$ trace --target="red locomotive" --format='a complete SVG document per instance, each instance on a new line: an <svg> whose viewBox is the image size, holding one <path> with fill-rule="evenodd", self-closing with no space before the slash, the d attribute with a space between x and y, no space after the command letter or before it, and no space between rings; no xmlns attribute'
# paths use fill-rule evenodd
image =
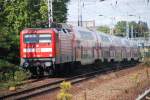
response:
<svg viewBox="0 0 150 100"><path fill-rule="evenodd" d="M25 29L21 32L20 37L20 48L21 66L30 70L33 74L34 75L43 75L45 71L46 72L56 71L54 72L62 71L61 69L65 70L72 69L71 66L67 66L65 65L80 64L84 65L88 64L91 64L98 61L105 62L115 61L134 60L138 60L139 58L139 50L137 44L133 41L128 40L124 38L107 35L102 33L94 32L84 28L78 27L74 27L67 25L58 25L60 26L55 28L39 29L35 29L31 28ZM74 68L77 66L73 66Z"/></svg>

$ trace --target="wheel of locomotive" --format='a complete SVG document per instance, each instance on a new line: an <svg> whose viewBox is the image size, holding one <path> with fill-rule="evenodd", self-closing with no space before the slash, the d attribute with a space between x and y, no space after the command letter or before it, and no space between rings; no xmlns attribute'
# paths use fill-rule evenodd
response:
<svg viewBox="0 0 150 100"><path fill-rule="evenodd" d="M37 73L36 67L35 66L31 66L30 65L29 70L31 74L32 79L33 78L37 77L38 74Z"/></svg>
<svg viewBox="0 0 150 100"><path fill-rule="evenodd" d="M31 66L29 69L29 70L31 73L31 77L35 78L38 77L43 77L44 75L44 70L42 66Z"/></svg>
<svg viewBox="0 0 150 100"><path fill-rule="evenodd" d="M49 66L44 69L44 71L48 74L46 75L51 76L52 75L52 71L51 66Z"/></svg>
<svg viewBox="0 0 150 100"><path fill-rule="evenodd" d="M56 75L57 71L56 67L57 69L58 67L58 65L57 64L53 64L50 66L45 67L44 71L45 69L45 72L49 75L47 76L51 76L52 74L52 76ZM52 63L52 62L51 61L51 63Z"/></svg>
<svg viewBox="0 0 150 100"><path fill-rule="evenodd" d="M37 66L37 69L38 77L43 77L44 75L44 68L41 66Z"/></svg>

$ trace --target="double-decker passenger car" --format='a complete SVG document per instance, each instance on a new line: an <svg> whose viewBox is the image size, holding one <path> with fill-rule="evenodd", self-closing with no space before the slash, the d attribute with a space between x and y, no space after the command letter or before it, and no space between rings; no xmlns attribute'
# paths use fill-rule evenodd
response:
<svg viewBox="0 0 150 100"><path fill-rule="evenodd" d="M55 71L55 72L62 71L69 69L72 69L72 64L81 64L83 65L90 64L94 63L98 61L105 62L123 61L138 60L139 58L138 54L139 52L137 44L133 41L127 40L129 39L114 36L105 34L100 32L91 31L85 28L79 27L74 27L67 25L62 25L59 27L54 28L40 29L28 28L23 30L20 35L20 52L21 64L24 68L28 69L35 75L43 75L45 71L46 72ZM74 69L77 66L73 66Z"/></svg>

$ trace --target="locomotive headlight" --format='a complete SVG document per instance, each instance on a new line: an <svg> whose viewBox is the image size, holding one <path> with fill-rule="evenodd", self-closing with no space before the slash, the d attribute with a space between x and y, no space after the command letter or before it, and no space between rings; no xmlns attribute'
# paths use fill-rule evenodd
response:
<svg viewBox="0 0 150 100"><path fill-rule="evenodd" d="M48 67L46 66L51 66L51 62L45 62L45 66Z"/></svg>
<svg viewBox="0 0 150 100"><path fill-rule="evenodd" d="M29 65L28 61L27 63L26 61L23 66L23 67L27 68Z"/></svg>

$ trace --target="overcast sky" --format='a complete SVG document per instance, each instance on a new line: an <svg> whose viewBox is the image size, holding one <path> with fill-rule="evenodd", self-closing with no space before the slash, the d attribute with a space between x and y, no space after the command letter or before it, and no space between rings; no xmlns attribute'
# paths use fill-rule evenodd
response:
<svg viewBox="0 0 150 100"><path fill-rule="evenodd" d="M83 21L95 20L96 24L96 26L103 25L107 25L111 26L115 25L116 22L120 20L136 21L136 23L139 19L143 21L146 21L149 25L150 27L150 2L148 5L147 0L106 0L102 2L99 1L101 0L80 0L84 2L84 8L83 6L82 11ZM78 0L71 0L71 1L68 5L68 21L77 21L78 19ZM133 16L128 16L132 14ZM99 15L103 15L104 16L99 16Z"/></svg>

